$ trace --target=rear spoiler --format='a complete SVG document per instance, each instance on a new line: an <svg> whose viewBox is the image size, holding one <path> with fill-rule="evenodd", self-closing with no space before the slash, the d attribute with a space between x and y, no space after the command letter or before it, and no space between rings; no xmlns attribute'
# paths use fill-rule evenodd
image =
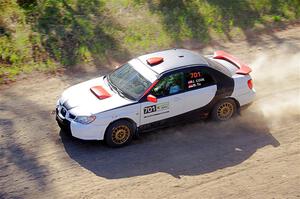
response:
<svg viewBox="0 0 300 199"><path fill-rule="evenodd" d="M236 74L239 74L246 75L253 71L252 70L250 67L243 63L235 57L230 54L223 51L215 51L213 57L215 59L220 59L225 60L233 64L238 67L238 71L237 69Z"/></svg>

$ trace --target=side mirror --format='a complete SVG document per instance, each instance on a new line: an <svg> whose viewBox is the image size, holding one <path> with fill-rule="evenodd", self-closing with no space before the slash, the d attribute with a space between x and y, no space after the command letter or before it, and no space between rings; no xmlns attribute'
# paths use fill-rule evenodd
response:
<svg viewBox="0 0 300 199"><path fill-rule="evenodd" d="M155 103L157 103L157 98L154 96L150 94L150 95L147 96L147 101Z"/></svg>

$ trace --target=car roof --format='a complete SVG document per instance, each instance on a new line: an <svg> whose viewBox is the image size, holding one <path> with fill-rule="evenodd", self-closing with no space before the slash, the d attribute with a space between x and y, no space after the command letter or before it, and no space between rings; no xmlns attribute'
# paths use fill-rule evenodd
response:
<svg viewBox="0 0 300 199"><path fill-rule="evenodd" d="M161 51L144 55L138 57L137 59L138 59L144 64L149 67L155 72L159 74L161 74L167 71L178 68L191 65L208 65L207 61L205 60L203 56L199 54L189 50L183 49L171 49L169 50ZM152 66L146 61L151 58L157 58L155 57L163 58L163 62L157 64Z"/></svg>

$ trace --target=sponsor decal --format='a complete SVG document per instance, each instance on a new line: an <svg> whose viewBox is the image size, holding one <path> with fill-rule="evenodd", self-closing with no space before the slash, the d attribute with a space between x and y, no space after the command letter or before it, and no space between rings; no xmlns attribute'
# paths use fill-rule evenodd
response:
<svg viewBox="0 0 300 199"><path fill-rule="evenodd" d="M151 105L153 106L148 106L144 108L144 114L153 113L151 112L156 112L156 105Z"/></svg>
<svg viewBox="0 0 300 199"><path fill-rule="evenodd" d="M170 111L165 111L168 110L169 110L169 102L162 102L164 103L160 103L158 104L145 107L144 108L144 114L157 113L153 115L150 116L152 116L157 115L169 112Z"/></svg>
<svg viewBox="0 0 300 199"><path fill-rule="evenodd" d="M163 102L165 103L160 103L156 105L157 109L157 111L161 111L164 110L169 109L169 102Z"/></svg>
<svg viewBox="0 0 300 199"><path fill-rule="evenodd" d="M165 112L161 112L150 115L147 115L143 118L146 118L159 115L166 113L169 113L169 111L163 111Z"/></svg>
<svg viewBox="0 0 300 199"><path fill-rule="evenodd" d="M194 72L190 73L190 77L189 75L190 78L187 83L188 83L188 88L200 87L205 80L202 76L203 75L199 72Z"/></svg>
<svg viewBox="0 0 300 199"><path fill-rule="evenodd" d="M206 81L203 79L205 78L199 78L201 79L197 79L188 81L188 88L198 87L202 85L202 82Z"/></svg>
<svg viewBox="0 0 300 199"><path fill-rule="evenodd" d="M199 78L201 77L201 73L199 72L191 72L190 75L191 80L192 79Z"/></svg>

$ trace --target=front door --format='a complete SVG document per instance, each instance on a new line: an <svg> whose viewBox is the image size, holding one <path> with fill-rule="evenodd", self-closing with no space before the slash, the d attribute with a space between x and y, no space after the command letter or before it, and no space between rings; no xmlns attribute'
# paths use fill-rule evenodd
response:
<svg viewBox="0 0 300 199"><path fill-rule="evenodd" d="M184 112L182 104L185 95L184 74L183 72L174 73L163 77L149 93L153 95L157 98L157 103L150 102L146 101L141 104L141 125L142 125L162 120L178 115Z"/></svg>
<svg viewBox="0 0 300 199"><path fill-rule="evenodd" d="M154 103L146 101L141 104L141 125L150 123L177 116L181 114L200 109L208 104L212 101L215 96L217 91L217 87L216 82L211 74L207 71L205 67L198 66L200 67L192 67L176 73L173 73L162 78L157 84L149 93L157 97L157 103Z"/></svg>

